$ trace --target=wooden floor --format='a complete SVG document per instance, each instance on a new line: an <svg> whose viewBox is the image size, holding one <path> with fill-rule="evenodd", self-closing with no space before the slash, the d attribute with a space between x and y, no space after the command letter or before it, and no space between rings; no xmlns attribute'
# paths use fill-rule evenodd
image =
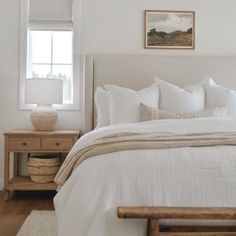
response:
<svg viewBox="0 0 236 236"><path fill-rule="evenodd" d="M53 198L56 192L16 192L11 195L11 200L5 202L3 197L3 193L0 191L0 236L15 236L26 218L32 210L54 210L53 203Z"/></svg>

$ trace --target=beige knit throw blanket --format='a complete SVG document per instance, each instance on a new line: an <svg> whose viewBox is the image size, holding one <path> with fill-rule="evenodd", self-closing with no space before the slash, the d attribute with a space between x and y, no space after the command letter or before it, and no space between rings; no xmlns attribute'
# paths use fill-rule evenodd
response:
<svg viewBox="0 0 236 236"><path fill-rule="evenodd" d="M158 132L152 133L126 133L122 132L124 133L120 133L103 137L96 140L91 144L89 144L83 147L77 152L73 153L69 156L67 158L63 164L55 178L55 182L57 183L59 188L64 184L71 174L74 169L80 165L83 161L87 159L98 155L110 153L127 150L158 149L165 149L187 147L194 147L215 146L232 145L236 145L236 133L231 132L209 133L162 133Z"/></svg>

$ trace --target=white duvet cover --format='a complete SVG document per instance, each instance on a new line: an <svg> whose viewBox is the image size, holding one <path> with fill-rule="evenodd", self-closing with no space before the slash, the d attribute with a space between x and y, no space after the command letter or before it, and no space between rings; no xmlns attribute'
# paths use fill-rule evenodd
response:
<svg viewBox="0 0 236 236"><path fill-rule="evenodd" d="M146 220L130 220L118 219L116 215L117 206L165 206L214 207L236 207L236 146L218 146L216 147L208 147L182 148L155 150L131 150L96 156L86 160L75 170L56 196L54 200L58 223L58 236L144 236L146 232ZM232 118L200 118L198 119L174 120L162 120L131 124L116 125L95 130L85 135L76 143L71 152L77 151L84 145L92 142L99 137L124 131L143 132L157 131L184 132L211 132L236 131L236 120Z"/></svg>

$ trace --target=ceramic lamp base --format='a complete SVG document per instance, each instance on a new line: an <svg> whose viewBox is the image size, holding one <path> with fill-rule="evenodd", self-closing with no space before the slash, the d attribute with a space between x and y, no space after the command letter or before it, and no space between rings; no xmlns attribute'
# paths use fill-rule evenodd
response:
<svg viewBox="0 0 236 236"><path fill-rule="evenodd" d="M39 106L33 110L31 114L31 121L36 131L52 131L55 129L55 125L57 121L57 117L58 118L56 110L51 107L48 106L48 107Z"/></svg>

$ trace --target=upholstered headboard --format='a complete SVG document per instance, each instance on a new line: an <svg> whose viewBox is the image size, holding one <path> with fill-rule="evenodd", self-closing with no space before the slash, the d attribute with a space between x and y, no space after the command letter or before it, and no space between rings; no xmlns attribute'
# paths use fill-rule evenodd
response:
<svg viewBox="0 0 236 236"><path fill-rule="evenodd" d="M85 58L85 73L84 96L84 132L88 132L93 128L94 114L94 93L97 87L106 84L114 84L134 89L140 89L153 83L155 75L156 76L180 86L196 83L207 77L211 77L221 84L231 88L236 89L236 56L159 56L137 55L98 55L94 56L90 55Z"/></svg>

